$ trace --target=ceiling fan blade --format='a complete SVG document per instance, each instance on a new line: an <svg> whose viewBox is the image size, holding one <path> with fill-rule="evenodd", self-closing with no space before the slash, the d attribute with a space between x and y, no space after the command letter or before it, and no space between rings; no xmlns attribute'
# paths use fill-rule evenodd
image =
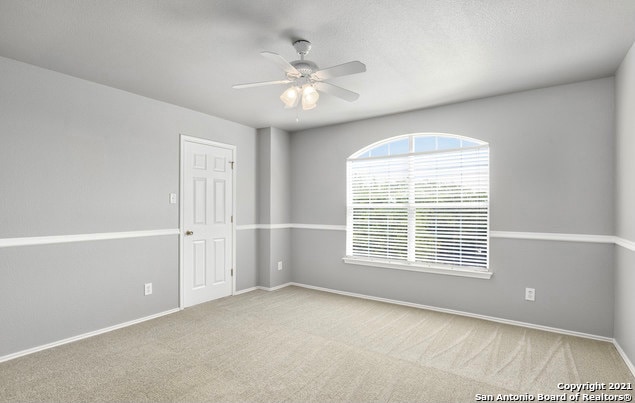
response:
<svg viewBox="0 0 635 403"><path fill-rule="evenodd" d="M281 56L272 52L264 51L259 53L277 65L282 69L288 74L295 77L299 77L301 74L297 69Z"/></svg>
<svg viewBox="0 0 635 403"><path fill-rule="evenodd" d="M318 80L324 80L336 77L354 74L361 73L366 71L366 65L358 61L353 61L347 63L320 70L316 72L311 75L312 78Z"/></svg>
<svg viewBox="0 0 635 403"><path fill-rule="evenodd" d="M232 86L232 88L237 89L256 87L269 85L284 84L290 83L293 81L289 80L277 80L275 81L257 82L251 83L237 84Z"/></svg>
<svg viewBox="0 0 635 403"><path fill-rule="evenodd" d="M315 86L318 90L340 98L347 101L352 102L359 98L359 94L348 90L330 83L324 82L316 82Z"/></svg>

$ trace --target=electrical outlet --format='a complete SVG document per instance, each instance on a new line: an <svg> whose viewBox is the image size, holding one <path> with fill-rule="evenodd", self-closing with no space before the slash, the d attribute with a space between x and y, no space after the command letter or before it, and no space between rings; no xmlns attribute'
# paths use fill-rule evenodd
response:
<svg viewBox="0 0 635 403"><path fill-rule="evenodd" d="M530 301L535 301L535 289L533 288L526 288L525 291L525 300Z"/></svg>
<svg viewBox="0 0 635 403"><path fill-rule="evenodd" d="M144 294L145 296L153 294L152 293L152 283L145 283L144 288Z"/></svg>
<svg viewBox="0 0 635 403"><path fill-rule="evenodd" d="M169 203L172 204L176 204L177 202L177 194L175 193L170 193L169 196Z"/></svg>
<svg viewBox="0 0 635 403"><path fill-rule="evenodd" d="M283 269L283 262L281 261L279 261L277 265L277 268L279 271Z"/></svg>

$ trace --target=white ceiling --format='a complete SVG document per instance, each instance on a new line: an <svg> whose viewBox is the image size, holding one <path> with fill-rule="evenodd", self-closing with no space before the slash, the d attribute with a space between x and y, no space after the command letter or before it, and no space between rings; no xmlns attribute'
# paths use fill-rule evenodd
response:
<svg viewBox="0 0 635 403"><path fill-rule="evenodd" d="M515 91L612 75L635 39L635 0L259 0L151 0L27 0L0 0L0 55L256 127L272 126L291 131ZM293 39L309 39L314 45L308 58L323 68L357 59L367 65L366 73L334 79L330 82L362 94L354 104L323 94L315 110L300 112L296 123L296 110L285 110L278 98L284 85L236 90L230 87L236 83L283 79L282 71L258 53L264 50L275 52L292 61L297 58L291 43Z"/></svg>

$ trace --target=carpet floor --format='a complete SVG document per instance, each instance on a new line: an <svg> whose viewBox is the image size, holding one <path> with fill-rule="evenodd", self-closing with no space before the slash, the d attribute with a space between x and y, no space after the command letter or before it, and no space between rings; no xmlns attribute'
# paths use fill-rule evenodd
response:
<svg viewBox="0 0 635 403"><path fill-rule="evenodd" d="M119 402L473 402L510 394L528 396L573 394L558 388L558 383L571 384L622 382L635 385L635 380L613 345L609 343L502 324L471 318L349 297L296 287L287 287L273 292L255 291L206 303L172 314L114 331L19 358L0 364L0 401ZM633 391L612 391L604 390L586 394L614 393L633 395Z"/></svg>

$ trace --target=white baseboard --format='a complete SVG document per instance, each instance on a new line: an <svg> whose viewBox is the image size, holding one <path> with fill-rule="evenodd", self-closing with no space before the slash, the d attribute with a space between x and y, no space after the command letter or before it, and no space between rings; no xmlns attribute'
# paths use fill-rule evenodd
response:
<svg viewBox="0 0 635 403"><path fill-rule="evenodd" d="M233 295L239 295L250 292L255 290L272 291L273 291L292 285L292 283L285 283L274 287L269 288L271 287L256 286L237 291L235 291Z"/></svg>
<svg viewBox="0 0 635 403"><path fill-rule="evenodd" d="M235 291L233 295L235 295L233 296L239 295L253 291L259 289L258 287L251 287L241 290Z"/></svg>
<svg viewBox="0 0 635 403"><path fill-rule="evenodd" d="M294 286L342 295L394 304L445 313L480 319L505 324L546 331L566 335L614 343L613 338L574 331L512 320L477 314L461 311L431 306L384 298L349 292L320 287L294 282L290 282L274 288L270 289L263 287L256 288L268 291L273 291L288 286Z"/></svg>
<svg viewBox="0 0 635 403"><path fill-rule="evenodd" d="M630 360L617 341L618 340L613 340L613 343L617 350L620 355L629 369L635 378L635 365Z"/></svg>
<svg viewBox="0 0 635 403"><path fill-rule="evenodd" d="M295 283L289 282L274 287L268 288L270 287L265 287L259 286L256 287L254 288L262 290L267 291L275 291L288 286L295 285Z"/></svg>
<svg viewBox="0 0 635 403"><path fill-rule="evenodd" d="M32 348L24 350L4 356L0 356L0 363L30 354L48 349L84 339L115 330L143 322L180 311L180 308L169 310L141 318L119 324L94 331L89 332L79 335Z"/></svg>

